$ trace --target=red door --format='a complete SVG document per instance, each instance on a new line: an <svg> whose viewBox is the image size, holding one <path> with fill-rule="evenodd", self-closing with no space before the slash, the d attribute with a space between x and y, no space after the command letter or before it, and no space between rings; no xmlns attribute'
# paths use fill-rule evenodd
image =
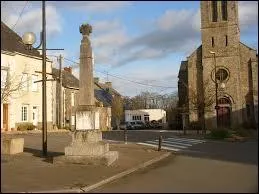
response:
<svg viewBox="0 0 259 194"><path fill-rule="evenodd" d="M218 126L221 127L230 127L230 107L222 106L224 107L220 106L218 112Z"/></svg>

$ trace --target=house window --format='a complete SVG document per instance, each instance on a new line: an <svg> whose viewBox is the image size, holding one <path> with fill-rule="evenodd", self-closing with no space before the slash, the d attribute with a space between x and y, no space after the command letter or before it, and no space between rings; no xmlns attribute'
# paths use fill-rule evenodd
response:
<svg viewBox="0 0 259 194"><path fill-rule="evenodd" d="M22 108L22 116L21 120L24 121L28 121L28 105L23 105Z"/></svg>
<svg viewBox="0 0 259 194"><path fill-rule="evenodd" d="M38 80L38 76L36 75L32 75L32 91L38 91L38 83L33 83Z"/></svg>
<svg viewBox="0 0 259 194"><path fill-rule="evenodd" d="M71 106L75 106L74 97L74 92L72 92L71 95Z"/></svg>
<svg viewBox="0 0 259 194"><path fill-rule="evenodd" d="M214 37L212 37L211 41L212 39L212 47L214 47Z"/></svg>
<svg viewBox="0 0 259 194"><path fill-rule="evenodd" d="M22 76L22 84L21 82L22 86L22 90L24 91L28 91L28 74L27 73L23 73Z"/></svg>
<svg viewBox="0 0 259 194"><path fill-rule="evenodd" d="M147 122L149 121L149 115L144 115L144 121Z"/></svg>
<svg viewBox="0 0 259 194"><path fill-rule="evenodd" d="M132 116L132 120L141 120L141 116L137 115L133 115L135 116Z"/></svg>
<svg viewBox="0 0 259 194"><path fill-rule="evenodd" d="M211 2L212 4L212 20L213 22L217 22L218 13L217 10L217 1L213 1Z"/></svg>
<svg viewBox="0 0 259 194"><path fill-rule="evenodd" d="M225 46L228 46L228 36L226 34L225 39Z"/></svg>
<svg viewBox="0 0 259 194"><path fill-rule="evenodd" d="M1 69L1 87L2 89L5 88L7 80L7 72L8 74L7 70L3 69Z"/></svg>
<svg viewBox="0 0 259 194"><path fill-rule="evenodd" d="M227 11L227 1L223 1L221 2L222 14L222 20L227 21L227 16L228 18Z"/></svg>

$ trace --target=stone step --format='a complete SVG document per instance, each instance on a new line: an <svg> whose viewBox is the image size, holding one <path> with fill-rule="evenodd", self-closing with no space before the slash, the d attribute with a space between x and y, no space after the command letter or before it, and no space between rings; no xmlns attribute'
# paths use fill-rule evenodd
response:
<svg viewBox="0 0 259 194"><path fill-rule="evenodd" d="M109 151L109 144L101 141L96 143L82 142L72 142L71 146L65 147L65 155L83 156L99 156L104 154Z"/></svg>
<svg viewBox="0 0 259 194"><path fill-rule="evenodd" d="M86 156L68 155L58 156L54 158L53 159L53 164L56 165L76 164L83 165L103 165L108 166L115 162L118 158L119 154L117 151L110 151L100 156Z"/></svg>

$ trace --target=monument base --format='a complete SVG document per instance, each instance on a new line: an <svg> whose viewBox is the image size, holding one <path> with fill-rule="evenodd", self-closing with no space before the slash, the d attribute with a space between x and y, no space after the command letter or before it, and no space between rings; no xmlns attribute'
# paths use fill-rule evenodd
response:
<svg viewBox="0 0 259 194"><path fill-rule="evenodd" d="M102 165L109 166L118 159L118 152L116 151L110 151L100 156L82 156L68 155L55 157L55 160L53 160L54 164L62 165L63 164L71 164L90 165Z"/></svg>
<svg viewBox="0 0 259 194"><path fill-rule="evenodd" d="M88 130L99 129L99 110L97 107L93 106L92 106L81 105L77 107L76 116L76 130Z"/></svg>
<svg viewBox="0 0 259 194"><path fill-rule="evenodd" d="M109 166L110 165L118 159L118 152L116 151L109 151L109 144L102 141L102 132L99 130L76 130L72 135L72 142L70 146L66 147L65 148L65 155L63 156L56 157L53 159L53 163L56 164L82 164L89 165L87 164L101 165L105 165Z"/></svg>

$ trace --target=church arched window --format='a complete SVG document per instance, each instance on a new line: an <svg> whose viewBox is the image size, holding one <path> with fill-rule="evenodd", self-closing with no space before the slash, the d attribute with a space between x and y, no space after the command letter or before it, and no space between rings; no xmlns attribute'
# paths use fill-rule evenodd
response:
<svg viewBox="0 0 259 194"><path fill-rule="evenodd" d="M217 1L213 1L211 2L212 8L212 20L213 22L217 22L218 13L217 10Z"/></svg>
<svg viewBox="0 0 259 194"><path fill-rule="evenodd" d="M228 14L227 13L227 1L222 1L221 4L222 16L222 20L227 21Z"/></svg>
<svg viewBox="0 0 259 194"><path fill-rule="evenodd" d="M222 68L221 68L217 70L216 74L216 78L217 80L222 82L223 81L224 81L228 78L229 74L228 74L227 70L226 70Z"/></svg>

